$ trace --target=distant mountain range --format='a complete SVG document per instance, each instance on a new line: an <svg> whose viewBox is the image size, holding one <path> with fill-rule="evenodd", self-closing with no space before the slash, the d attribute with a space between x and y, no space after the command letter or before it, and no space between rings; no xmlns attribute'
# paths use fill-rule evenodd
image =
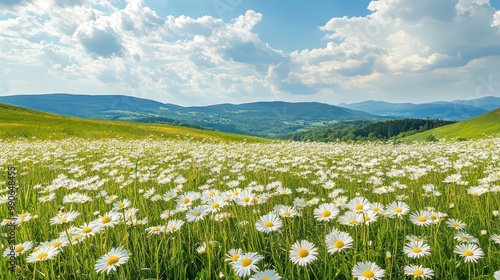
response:
<svg viewBox="0 0 500 280"><path fill-rule="evenodd" d="M0 102L12 105L63 115L93 119L123 120L145 122L168 123L181 123L209 128L226 132L274 138L294 131L308 129L329 124L334 122L348 120L385 120L389 118L368 113L316 102L293 103L283 102L260 102L237 105L227 104L193 107L184 107L140 98L117 95L85 95L63 94L44 94L40 95L21 95L0 97Z"/></svg>
<svg viewBox="0 0 500 280"><path fill-rule="evenodd" d="M38 95L17 95L0 97L0 103L8 104L56 114L93 119L122 120L132 121L177 124L207 128L227 132L273 138L279 137L292 132L315 128L346 120L362 120L375 121L405 118L430 118L448 120L463 120L481 115L496 108L500 107L500 97L487 97L471 100L459 100L452 102L437 102L421 104L403 103L391 103L379 101L368 101L350 104L341 104L337 106L314 102L291 103L287 102L258 102L235 105L231 104L224 104L205 106L186 107L139 98L120 95L88 95L66 94L42 94Z"/></svg>
<svg viewBox="0 0 500 280"><path fill-rule="evenodd" d="M431 118L447 120L463 120L478 116L500 107L500 97L487 96L482 98L469 100L460 100L449 102L435 102L419 104L407 103L392 103L380 101L365 101L357 103L348 104L342 103L339 106L355 110L359 110L373 114L398 118Z"/></svg>

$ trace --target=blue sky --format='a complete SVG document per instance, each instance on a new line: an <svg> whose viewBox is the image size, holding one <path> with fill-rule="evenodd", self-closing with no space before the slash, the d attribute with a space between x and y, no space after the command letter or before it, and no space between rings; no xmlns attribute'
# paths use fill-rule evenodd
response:
<svg viewBox="0 0 500 280"><path fill-rule="evenodd" d="M123 94L183 105L203 105L221 103L240 103L264 100L316 101L334 104L373 100L417 103L441 100L471 99L491 95L500 97L500 0L380 0L376 1L356 0L303 1L293 0L258 1L232 0L180 0L9 0L0 2L0 95L62 92L96 94Z"/></svg>

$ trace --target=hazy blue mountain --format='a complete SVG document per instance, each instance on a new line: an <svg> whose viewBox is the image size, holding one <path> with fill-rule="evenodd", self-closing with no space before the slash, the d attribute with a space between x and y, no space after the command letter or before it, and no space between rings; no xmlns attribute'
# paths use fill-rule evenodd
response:
<svg viewBox="0 0 500 280"><path fill-rule="evenodd" d="M355 110L358 110L378 115L400 118L428 118L448 120L463 120L484 114L491 110L500 106L500 98L494 97L486 97L484 98L464 101L444 102L436 102L419 104L407 103L392 103L380 101L367 101L349 104L342 103L339 106Z"/></svg>
<svg viewBox="0 0 500 280"><path fill-rule="evenodd" d="M185 107L138 98L116 95L84 95L62 94L45 94L41 95L24 95L0 97L0 103L4 103L63 115L96 119L108 119L129 120L147 122L160 122L199 126L214 129L221 131L267 137L277 137L292 132L322 126L339 121L348 120L384 120L389 119L368 113L316 102L291 103L285 102L259 102L235 105L231 104L223 104L207 106Z"/></svg>
<svg viewBox="0 0 500 280"><path fill-rule="evenodd" d="M500 108L500 97L488 96L485 97L471 100L459 100L453 101L453 103L471 106L483 109L489 111L491 111L497 108Z"/></svg>

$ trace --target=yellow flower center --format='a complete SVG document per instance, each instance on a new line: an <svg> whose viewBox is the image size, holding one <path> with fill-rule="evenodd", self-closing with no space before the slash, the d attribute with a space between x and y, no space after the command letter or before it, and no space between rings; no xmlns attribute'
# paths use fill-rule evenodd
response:
<svg viewBox="0 0 500 280"><path fill-rule="evenodd" d="M432 216L431 214L431 219L434 220L438 219L437 215L433 214Z"/></svg>
<svg viewBox="0 0 500 280"><path fill-rule="evenodd" d="M469 238L466 236L461 236L461 239L467 241L469 241Z"/></svg>
<svg viewBox="0 0 500 280"><path fill-rule="evenodd" d="M394 209L394 212L397 213L401 213L402 212L402 208L397 207L397 208Z"/></svg>
<svg viewBox="0 0 500 280"><path fill-rule="evenodd" d="M338 249L343 248L345 244L344 243L342 240L337 240L336 242L335 240L334 247Z"/></svg>
<svg viewBox="0 0 500 280"><path fill-rule="evenodd" d="M83 234L84 233L88 233L92 232L92 228L88 227L86 227L82 229Z"/></svg>
<svg viewBox="0 0 500 280"><path fill-rule="evenodd" d="M373 272L370 270L366 270L362 273L363 277L368 278L373 278L375 276L374 272Z"/></svg>
<svg viewBox="0 0 500 280"><path fill-rule="evenodd" d="M241 264L244 268L245 267L249 266L252 262L253 261L249 258L246 258L242 260Z"/></svg>
<svg viewBox="0 0 500 280"><path fill-rule="evenodd" d="M243 198L243 202L244 202L246 203L250 201L250 197L246 196Z"/></svg>
<svg viewBox="0 0 500 280"><path fill-rule="evenodd" d="M62 242L58 241L55 242L51 245L54 247L58 247L62 245Z"/></svg>
<svg viewBox="0 0 500 280"><path fill-rule="evenodd" d="M291 213L287 211L285 211L284 213L283 211L283 216L288 217L292 214Z"/></svg>
<svg viewBox="0 0 500 280"><path fill-rule="evenodd" d="M168 194L167 196L168 198L172 198L173 196L173 194Z"/></svg>
<svg viewBox="0 0 500 280"><path fill-rule="evenodd" d="M305 249L301 249L298 251L298 255L300 258L304 258L308 256L309 255L309 251Z"/></svg>
<svg viewBox="0 0 500 280"><path fill-rule="evenodd" d="M459 227L459 224L455 222L454 224L453 222L453 227Z"/></svg>
<svg viewBox="0 0 500 280"><path fill-rule="evenodd" d="M330 216L331 214L331 212L327 210L325 210L322 212L322 216L325 217L325 218Z"/></svg>
<svg viewBox="0 0 500 280"><path fill-rule="evenodd" d="M124 208L125 206L125 204L124 203L120 203L118 206L118 208Z"/></svg>
<svg viewBox="0 0 500 280"><path fill-rule="evenodd" d="M466 256L472 256L475 254L470 250L464 250L463 254Z"/></svg>
<svg viewBox="0 0 500 280"><path fill-rule="evenodd" d="M358 204L357 206L356 204L355 210L358 211L363 210L363 205L362 204Z"/></svg>
<svg viewBox="0 0 500 280"><path fill-rule="evenodd" d="M106 217L103 217L101 221L103 224L108 223L112 220L109 216L104 216Z"/></svg>
<svg viewBox="0 0 500 280"><path fill-rule="evenodd" d="M67 218L61 218L60 217L59 222L63 223L67 221Z"/></svg>
<svg viewBox="0 0 500 280"><path fill-rule="evenodd" d="M371 209L375 212L379 212L380 210L380 208L378 207L374 207Z"/></svg>
<svg viewBox="0 0 500 280"><path fill-rule="evenodd" d="M114 264L118 262L119 261L119 257L115 256L112 256L108 258L106 262L107 265L109 266Z"/></svg>
<svg viewBox="0 0 500 280"><path fill-rule="evenodd" d="M267 222L266 222L263 224L267 227L271 227L274 226L273 222L269 221Z"/></svg>
<svg viewBox="0 0 500 280"><path fill-rule="evenodd" d="M357 220L355 219L351 219L347 222L350 222L348 223L354 225L357 224Z"/></svg>
<svg viewBox="0 0 500 280"><path fill-rule="evenodd" d="M419 269L415 269L413 273L415 277L416 276L422 276L424 274L423 270Z"/></svg>
<svg viewBox="0 0 500 280"><path fill-rule="evenodd" d="M44 200L48 200L49 198L49 196L47 195L43 197Z"/></svg>
<svg viewBox="0 0 500 280"><path fill-rule="evenodd" d="M212 209L218 208L220 205L219 203L213 203L212 205Z"/></svg>
<svg viewBox="0 0 500 280"><path fill-rule="evenodd" d="M420 253L422 251L421 248L417 247L415 247L411 250L415 253Z"/></svg>
<svg viewBox="0 0 500 280"><path fill-rule="evenodd" d="M200 216L201 214L201 212L200 211L196 211L196 213L195 211L193 215L196 217Z"/></svg>
<svg viewBox="0 0 500 280"><path fill-rule="evenodd" d="M234 254L231 259L232 259L233 262L236 262L238 260L239 256L239 254Z"/></svg>
<svg viewBox="0 0 500 280"><path fill-rule="evenodd" d="M21 246L17 246L14 251L16 252L14 253L19 253L23 251L24 249L24 247L20 245Z"/></svg>
<svg viewBox="0 0 500 280"><path fill-rule="evenodd" d="M39 254L36 256L36 258L41 260L46 258L48 255L48 254L44 252Z"/></svg>
<svg viewBox="0 0 500 280"><path fill-rule="evenodd" d="M155 226L156 227L154 227L150 230L155 232L160 230L160 228Z"/></svg>
<svg viewBox="0 0 500 280"><path fill-rule="evenodd" d="M264 278L261 279L263 280L272 280L268 277L264 277Z"/></svg>
<svg viewBox="0 0 500 280"><path fill-rule="evenodd" d="M422 222L426 222L427 220L427 218L423 216L421 216L417 218L417 221Z"/></svg>
<svg viewBox="0 0 500 280"><path fill-rule="evenodd" d="M185 198L181 201L185 204L189 203L190 201L190 199L186 197L187 198Z"/></svg>

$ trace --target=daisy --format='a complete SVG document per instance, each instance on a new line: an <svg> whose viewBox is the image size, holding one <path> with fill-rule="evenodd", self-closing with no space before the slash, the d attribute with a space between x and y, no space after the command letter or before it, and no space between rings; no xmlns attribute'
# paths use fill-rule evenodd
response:
<svg viewBox="0 0 500 280"><path fill-rule="evenodd" d="M42 197L40 197L39 196L38 201L44 203L42 202L47 202L53 200L55 198L55 194L53 193L49 193L49 194Z"/></svg>
<svg viewBox="0 0 500 280"><path fill-rule="evenodd" d="M355 197L347 204L347 208L352 211L357 212L363 212L371 209L371 204L366 198L362 197Z"/></svg>
<svg viewBox="0 0 500 280"><path fill-rule="evenodd" d="M52 247L45 247L33 252L28 256L26 260L30 263L42 261L54 258L60 251L56 248Z"/></svg>
<svg viewBox="0 0 500 280"><path fill-rule="evenodd" d="M155 235L162 233L166 231L166 227L164 226L156 225L158 226L154 226L147 228L146 229L149 235L157 234Z"/></svg>
<svg viewBox="0 0 500 280"><path fill-rule="evenodd" d="M121 210L126 208L130 206L131 204L130 200L126 199L122 199L124 200L116 202L113 204L113 208L117 210Z"/></svg>
<svg viewBox="0 0 500 280"><path fill-rule="evenodd" d="M425 210L422 210L415 213L410 214L410 219L413 224L420 226L427 226L431 224L432 222L431 215L433 214L429 211Z"/></svg>
<svg viewBox="0 0 500 280"><path fill-rule="evenodd" d="M186 193L181 195L180 194L176 200L178 206L185 206L189 208L192 204L195 201L201 197L201 195L197 192L188 192Z"/></svg>
<svg viewBox="0 0 500 280"><path fill-rule="evenodd" d="M454 237L454 239L462 243L479 243L479 240L473 236L467 233L468 232L460 231L462 232L458 232Z"/></svg>
<svg viewBox="0 0 500 280"><path fill-rule="evenodd" d="M167 223L166 227L166 231L167 233L171 233L179 230L184 223L184 221L182 220L171 220Z"/></svg>
<svg viewBox="0 0 500 280"><path fill-rule="evenodd" d="M225 261L229 261L232 263L236 262L239 258L240 256L244 254L243 250L238 248L236 249L230 249L228 253L224 256L226 256Z"/></svg>
<svg viewBox="0 0 500 280"><path fill-rule="evenodd" d="M72 221L77 217L81 214L80 213L75 211L71 211L67 213L58 213L56 217L51 218L50 223L51 225L68 223Z"/></svg>
<svg viewBox="0 0 500 280"><path fill-rule="evenodd" d="M60 237L58 238L57 238L47 242L45 242L39 245L39 248L44 247L51 247L59 249L61 252L63 248L64 247L70 244L69 243L66 237Z"/></svg>
<svg viewBox="0 0 500 280"><path fill-rule="evenodd" d="M278 280L282 279L280 275L274 270L270 269L256 273L248 280Z"/></svg>
<svg viewBox="0 0 500 280"><path fill-rule="evenodd" d="M387 208L386 212L390 214L392 218L393 217L401 217L405 215L410 211L410 207L405 203L401 201L395 201L397 202L392 202L391 204L387 206Z"/></svg>
<svg viewBox="0 0 500 280"><path fill-rule="evenodd" d="M319 221L327 221L335 218L339 213L339 211L337 207L332 203L329 203L325 204L320 204L318 208L314 209L314 217Z"/></svg>
<svg viewBox="0 0 500 280"><path fill-rule="evenodd" d="M378 217L376 213L374 211L370 210L366 211L367 212L362 213L364 224L368 225L376 221Z"/></svg>
<svg viewBox="0 0 500 280"><path fill-rule="evenodd" d="M342 232L334 231L326 236L326 240L325 240L327 248L329 253L334 254L334 253L345 249L352 248L353 239L352 238L348 233L344 232Z"/></svg>
<svg viewBox="0 0 500 280"><path fill-rule="evenodd" d="M24 253L33 247L33 242L29 241L27 242L21 243L14 246L15 247L14 250L10 250L12 249L9 247L5 250L4 249L3 256L5 257L9 257L11 256L11 252L13 251L16 257Z"/></svg>
<svg viewBox="0 0 500 280"><path fill-rule="evenodd" d="M455 253L460 255L460 256L464 257L464 262L477 262L477 259L482 258L484 255L482 249L475 244L469 244L462 244L456 245L454 252Z"/></svg>
<svg viewBox="0 0 500 280"><path fill-rule="evenodd" d="M376 202L377 203L372 203L372 208L370 209L374 212L378 214L384 212L384 205L380 203Z"/></svg>
<svg viewBox="0 0 500 280"><path fill-rule="evenodd" d="M99 225L91 222L92 223L87 223L78 228L77 229L75 233L77 234L75 235L80 235L86 238L94 235L100 231L102 230L102 226Z"/></svg>
<svg viewBox="0 0 500 280"><path fill-rule="evenodd" d="M216 197L212 197L207 201L207 205L210 213L215 213L219 212L222 208L228 205L227 199L225 197L221 196L214 196Z"/></svg>
<svg viewBox="0 0 500 280"><path fill-rule="evenodd" d="M317 249L316 249L314 244L306 240L301 240L303 241L296 241L292 246L290 251L290 258L294 264L298 264L300 266L304 266L312 262L317 259L317 253L318 255Z"/></svg>
<svg viewBox="0 0 500 280"><path fill-rule="evenodd" d="M404 238L408 241L425 241L422 237L414 235L408 235Z"/></svg>
<svg viewBox="0 0 500 280"><path fill-rule="evenodd" d="M121 247L113 248L106 254L99 259L97 261L94 267L97 273L105 271L108 275L111 270L116 271L117 267L126 263L131 255L128 251Z"/></svg>
<svg viewBox="0 0 500 280"><path fill-rule="evenodd" d="M404 271L405 275L412 276L414 277L412 278L431 278L434 276L434 272L433 270L429 268L425 268L420 265L408 265L404 267Z"/></svg>
<svg viewBox="0 0 500 280"><path fill-rule="evenodd" d="M209 213L209 209L205 205L201 205L193 208L186 213L186 218L188 222L197 222L201 220Z"/></svg>
<svg viewBox="0 0 500 280"><path fill-rule="evenodd" d="M500 235L497 235L495 234L491 236L491 240L495 242L496 244L500 244Z"/></svg>
<svg viewBox="0 0 500 280"><path fill-rule="evenodd" d="M338 196L340 197L336 197L333 202L338 208L344 208L348 201L348 197L346 196Z"/></svg>
<svg viewBox="0 0 500 280"><path fill-rule="evenodd" d="M341 224L349 226L354 226L362 224L364 221L364 215L360 213L358 213L351 211L347 211L338 219Z"/></svg>
<svg viewBox="0 0 500 280"><path fill-rule="evenodd" d="M250 275L252 270L254 272L260 271L256 264L258 262L264 258L264 257L254 252L250 252L240 255L237 261L232 264L233 269L234 269L237 276L241 277L245 277Z"/></svg>
<svg viewBox="0 0 500 280"><path fill-rule="evenodd" d="M430 255L430 246L426 244L425 245L423 241L409 241L403 249L403 251L408 257L413 258L418 258Z"/></svg>
<svg viewBox="0 0 500 280"><path fill-rule="evenodd" d="M103 215L98 217L94 222L100 226L105 227L113 227L118 224L121 220L121 214L113 211L113 210Z"/></svg>
<svg viewBox="0 0 500 280"><path fill-rule="evenodd" d="M380 268L377 264L370 262L358 262L354 267L352 270L352 274L354 278L360 279L375 280L382 279L385 275L385 270Z"/></svg>
<svg viewBox="0 0 500 280"><path fill-rule="evenodd" d="M277 205L274 209L274 210L280 217L284 217L288 218L298 216L299 214L295 209L294 207L290 206L281 205Z"/></svg>
<svg viewBox="0 0 500 280"><path fill-rule="evenodd" d="M279 230L282 226L283 225L281 220L273 213L269 213L269 214L262 216L256 223L256 227L258 231L266 233L269 233L273 231Z"/></svg>

